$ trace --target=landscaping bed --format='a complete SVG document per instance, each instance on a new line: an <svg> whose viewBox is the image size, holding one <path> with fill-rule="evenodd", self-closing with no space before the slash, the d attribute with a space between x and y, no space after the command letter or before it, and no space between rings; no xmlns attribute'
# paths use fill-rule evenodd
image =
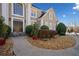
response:
<svg viewBox="0 0 79 59"><path fill-rule="evenodd" d="M13 49L12 51L13 45L13 43L11 39L7 39L5 45L0 46L0 56L13 56L14 54Z"/></svg>
<svg viewBox="0 0 79 59"><path fill-rule="evenodd" d="M39 47L39 48L46 48L46 49L59 50L60 49L70 48L70 47L73 47L76 44L76 41L74 40L73 37L70 36L58 36L57 34L54 38L50 38L49 40L45 41L44 40L38 39L37 40L34 40L33 39L29 37L28 40L28 42L37 47ZM48 39L48 38L47 39Z"/></svg>

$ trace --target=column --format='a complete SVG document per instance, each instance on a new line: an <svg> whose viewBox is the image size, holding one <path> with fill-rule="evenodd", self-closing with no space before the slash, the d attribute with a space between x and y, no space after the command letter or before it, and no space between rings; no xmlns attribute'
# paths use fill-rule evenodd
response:
<svg viewBox="0 0 79 59"><path fill-rule="evenodd" d="M26 4L26 25L30 25L31 23L31 4L27 3L29 4Z"/></svg>
<svg viewBox="0 0 79 59"><path fill-rule="evenodd" d="M7 3L2 3L2 15L5 19L5 24L9 25L8 24L9 14L8 10L9 12L9 4Z"/></svg>

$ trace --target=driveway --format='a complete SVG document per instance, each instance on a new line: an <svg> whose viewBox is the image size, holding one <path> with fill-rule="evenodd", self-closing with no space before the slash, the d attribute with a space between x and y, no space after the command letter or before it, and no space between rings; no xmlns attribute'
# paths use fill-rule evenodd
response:
<svg viewBox="0 0 79 59"><path fill-rule="evenodd" d="M77 43L74 47L60 50L51 50L39 48L32 45L26 40L28 38L23 36L21 37L11 37L11 38L14 42L14 44L13 49L17 57L18 56L79 56L79 36L74 36L75 40L76 38L76 43Z"/></svg>

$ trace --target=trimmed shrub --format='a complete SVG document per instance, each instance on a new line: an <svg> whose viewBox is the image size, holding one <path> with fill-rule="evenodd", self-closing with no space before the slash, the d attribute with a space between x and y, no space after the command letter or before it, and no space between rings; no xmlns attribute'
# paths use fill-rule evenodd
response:
<svg viewBox="0 0 79 59"><path fill-rule="evenodd" d="M37 35L38 33L38 25L36 24L32 24L34 25L28 25L25 30L26 30L26 34L29 36Z"/></svg>
<svg viewBox="0 0 79 59"><path fill-rule="evenodd" d="M31 36L37 36L38 34L39 27L38 24L34 23L36 24L33 24L33 30L32 28Z"/></svg>
<svg viewBox="0 0 79 59"><path fill-rule="evenodd" d="M48 38L47 34L48 36L49 34L49 30L39 30L38 35L39 38Z"/></svg>
<svg viewBox="0 0 79 59"><path fill-rule="evenodd" d="M7 33L8 31L8 35L10 35L11 31L11 27L10 26L6 26L8 27Z"/></svg>
<svg viewBox="0 0 79 59"><path fill-rule="evenodd" d="M33 25L28 25L27 27L26 25L25 31L28 36L31 36L31 33L33 29Z"/></svg>
<svg viewBox="0 0 79 59"><path fill-rule="evenodd" d="M40 29L42 30L46 29L44 30L49 30L49 27L45 25L43 25L43 27L42 25Z"/></svg>
<svg viewBox="0 0 79 59"><path fill-rule="evenodd" d="M11 30L10 26L6 25L7 31L5 32L6 36L5 37L6 39L10 36Z"/></svg>
<svg viewBox="0 0 79 59"><path fill-rule="evenodd" d="M38 33L38 37L42 39L40 40L49 40L50 36L51 37L49 33L49 30L39 30Z"/></svg>
<svg viewBox="0 0 79 59"><path fill-rule="evenodd" d="M57 32L52 30L39 30L38 35L39 38L51 38L55 36L56 34L57 36Z"/></svg>
<svg viewBox="0 0 79 59"><path fill-rule="evenodd" d="M11 28L7 25L3 23L4 19L1 15L0 17L0 37L2 37L6 39L7 38L8 38L11 32Z"/></svg>
<svg viewBox="0 0 79 59"><path fill-rule="evenodd" d="M57 35L57 31L53 30L48 31L50 32L51 37L55 37L53 36Z"/></svg>
<svg viewBox="0 0 79 59"><path fill-rule="evenodd" d="M0 17L0 37L3 37L3 23L4 19L1 15Z"/></svg>
<svg viewBox="0 0 79 59"><path fill-rule="evenodd" d="M4 18L3 16L0 16L0 25L3 24Z"/></svg>
<svg viewBox="0 0 79 59"><path fill-rule="evenodd" d="M63 23L59 23L56 28L58 34L61 35L65 35L66 31L66 27Z"/></svg>
<svg viewBox="0 0 79 59"><path fill-rule="evenodd" d="M2 27L3 34L3 38L4 36L5 40L8 35L7 32L8 28L6 24L3 24L3 29Z"/></svg>
<svg viewBox="0 0 79 59"><path fill-rule="evenodd" d="M38 31L33 29L31 33L31 36L37 36L38 35Z"/></svg>
<svg viewBox="0 0 79 59"><path fill-rule="evenodd" d="M11 29L8 25L4 24L3 23L3 28L2 29L3 33L3 37L6 39L10 36L11 30Z"/></svg>

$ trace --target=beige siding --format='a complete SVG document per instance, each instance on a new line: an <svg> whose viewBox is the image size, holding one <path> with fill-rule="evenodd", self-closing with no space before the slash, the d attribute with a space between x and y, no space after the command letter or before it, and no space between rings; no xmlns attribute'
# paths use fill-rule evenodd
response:
<svg viewBox="0 0 79 59"><path fill-rule="evenodd" d="M40 10L37 10L37 17L40 17L42 13Z"/></svg>
<svg viewBox="0 0 79 59"><path fill-rule="evenodd" d="M55 29L57 23L56 22L56 17L53 9L49 9L46 13L42 18L41 20L43 20L43 25L45 25L49 26L50 29Z"/></svg>
<svg viewBox="0 0 79 59"><path fill-rule="evenodd" d="M42 13L41 10L32 6L31 8L33 13L34 12L37 16L36 18L40 17Z"/></svg>

